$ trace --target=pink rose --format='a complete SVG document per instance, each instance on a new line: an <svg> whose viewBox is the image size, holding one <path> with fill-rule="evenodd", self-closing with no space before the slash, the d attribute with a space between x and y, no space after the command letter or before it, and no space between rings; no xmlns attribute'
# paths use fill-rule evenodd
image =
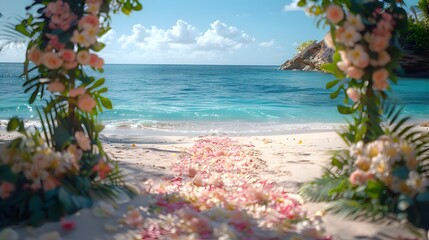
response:
<svg viewBox="0 0 429 240"><path fill-rule="evenodd" d="M86 136L82 131L77 131L75 134L75 138L78 145L82 150L87 151L91 150L91 140L87 137Z"/></svg>
<svg viewBox="0 0 429 240"><path fill-rule="evenodd" d="M74 51L70 49L62 49L59 53L59 57L60 55L62 59L66 62L71 62L75 61L76 57L76 55Z"/></svg>
<svg viewBox="0 0 429 240"><path fill-rule="evenodd" d="M39 66L42 62L42 56L43 54L37 46L33 46L28 52L27 54L27 58L36 65Z"/></svg>
<svg viewBox="0 0 429 240"><path fill-rule="evenodd" d="M81 95L85 94L86 90L84 87L78 87L80 88L75 88L70 90L69 92L69 96L73 98Z"/></svg>
<svg viewBox="0 0 429 240"><path fill-rule="evenodd" d="M71 70L76 68L78 64L78 62L76 61L72 61L74 62L68 62L64 63L63 68L67 70Z"/></svg>
<svg viewBox="0 0 429 240"><path fill-rule="evenodd" d="M95 101L90 95L86 94L79 96L77 106L78 104L78 108L83 111L88 113L92 112L93 108L96 106L96 102Z"/></svg>
<svg viewBox="0 0 429 240"><path fill-rule="evenodd" d="M102 58L98 58L96 64L95 63L95 68L100 69L102 69L104 64L104 59Z"/></svg>
<svg viewBox="0 0 429 240"><path fill-rule="evenodd" d="M52 70L57 69L61 67L63 63L63 61L56 53L48 52L49 53L44 53L42 58L43 66L44 64L47 68Z"/></svg>
<svg viewBox="0 0 429 240"><path fill-rule="evenodd" d="M389 45L389 42L390 38L385 37L377 35L371 35L369 46L370 50L376 52L381 52L385 50Z"/></svg>
<svg viewBox="0 0 429 240"><path fill-rule="evenodd" d="M364 76L364 71L361 69L357 67L351 66L346 69L346 72L350 77L358 80L362 79L363 74Z"/></svg>
<svg viewBox="0 0 429 240"><path fill-rule="evenodd" d="M90 53L86 50L82 50L77 53L77 58L78 62L82 65L88 65L90 61Z"/></svg>
<svg viewBox="0 0 429 240"><path fill-rule="evenodd" d="M15 189L15 185L11 183L4 181L0 186L0 198L5 199L9 198L11 195L11 194Z"/></svg>
<svg viewBox="0 0 429 240"><path fill-rule="evenodd" d="M373 175L372 175L369 173L365 172L361 170L356 170L352 173L351 174L349 180L353 185L362 185L367 183L369 181L367 180L373 179Z"/></svg>
<svg viewBox="0 0 429 240"><path fill-rule="evenodd" d="M388 81L387 81L389 74L389 72L385 69L384 68L375 71L372 76L373 86L374 89L377 90L381 91L386 89L388 85Z"/></svg>
<svg viewBox="0 0 429 240"><path fill-rule="evenodd" d="M98 60L98 56L95 54L90 54L89 66L94 67L95 69L96 65L96 64Z"/></svg>
<svg viewBox="0 0 429 240"><path fill-rule="evenodd" d="M338 24L340 22L344 19L344 13L343 9L339 6L335 4L332 4L328 6L326 10L326 17L330 22L334 24Z"/></svg>
<svg viewBox="0 0 429 240"><path fill-rule="evenodd" d="M79 20L79 21L78 25L80 29L84 29L88 26L97 27L99 26L99 21L98 17L91 15L87 15L83 17Z"/></svg>
<svg viewBox="0 0 429 240"><path fill-rule="evenodd" d="M348 88L346 92L349 98L353 100L352 101L356 102L360 100L361 95L360 94L355 88Z"/></svg>
<svg viewBox="0 0 429 240"><path fill-rule="evenodd" d="M49 90L51 92L60 92L58 93L64 92L65 88L64 84L60 83L62 82L57 81L53 81L48 84L47 90Z"/></svg>

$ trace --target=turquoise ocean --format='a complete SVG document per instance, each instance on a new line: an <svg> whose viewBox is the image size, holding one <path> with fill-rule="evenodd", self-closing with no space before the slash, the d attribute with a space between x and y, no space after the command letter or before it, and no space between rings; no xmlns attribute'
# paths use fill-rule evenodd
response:
<svg viewBox="0 0 429 240"><path fill-rule="evenodd" d="M112 100L114 109L101 114L100 119L106 126L106 131L124 131L129 134L138 133L139 131L190 134L225 133L270 133L311 129L332 129L345 122L343 116L337 113L336 106L341 100L332 100L328 97L331 90L325 90L325 84L334 78L330 75L316 72L286 71L279 71L277 66L232 66L210 65L106 65L104 74L97 76L106 78L106 86L110 89L106 96ZM22 72L22 63L0 63L0 125L3 129L11 116L19 116L25 119L29 125L37 125L37 114L34 106L28 104L29 93L23 93L22 85L24 80L19 76ZM429 120L429 79L400 78L399 84L393 86L392 96L395 102L404 106L404 115L411 115L414 122L423 122ZM39 101L35 105L44 103Z"/></svg>

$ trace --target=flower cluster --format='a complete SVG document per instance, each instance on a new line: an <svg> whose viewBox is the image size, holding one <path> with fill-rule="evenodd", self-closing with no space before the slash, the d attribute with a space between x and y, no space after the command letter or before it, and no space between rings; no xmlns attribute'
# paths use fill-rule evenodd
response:
<svg viewBox="0 0 429 240"><path fill-rule="evenodd" d="M43 81L49 82L47 89L52 92L63 93L69 92L69 96L78 100L78 106L80 110L89 113L95 108L96 103L92 96L81 88L73 89L75 88L67 89L75 84L69 84L67 76L68 71L74 71L79 65L84 66L89 66L96 69L102 69L104 64L104 60L94 53L90 53L89 49L95 44L97 44L97 36L100 30L99 13L102 0L86 0L86 14L79 18L70 8L69 4L61 0L52 2L48 3L44 11L50 31L45 32L45 36L48 42L46 48L40 50L39 46L34 46L30 48L27 54L27 59L38 66L43 66L54 73L49 74L50 78ZM72 37L63 39L63 34L72 30Z"/></svg>
<svg viewBox="0 0 429 240"><path fill-rule="evenodd" d="M259 179L257 175L259 167L257 153L251 144L244 145L227 138L210 138L198 140L171 168L179 175L175 178L167 179L157 183L152 181L146 182L143 188L144 195L149 196L148 205L131 209L124 216L123 222L131 227L140 227L144 239L181 239L186 236L193 236L193 239L286 239L293 238L297 239L310 238L324 239L324 231L321 225L320 217L309 218L305 211L301 208L302 200L298 195L290 194L284 189L269 181ZM150 214L156 212L156 217Z"/></svg>
<svg viewBox="0 0 429 240"><path fill-rule="evenodd" d="M10 167L12 174L25 177L25 183L22 187L27 190L36 191L42 189L48 191L53 189L60 185L60 180L64 174L76 173L80 168L79 162L83 154L81 150L74 145L70 145L64 152L56 152L47 146L40 137L32 137L34 138L23 137L20 146L14 147L13 148L8 145L2 145L0 149L0 163ZM6 199L12 195L12 192L18 188L14 182L3 181L0 186L0 198Z"/></svg>
<svg viewBox="0 0 429 240"><path fill-rule="evenodd" d="M369 179L376 179L380 181L393 192L412 196L425 191L428 184L427 179L419 173L419 162L416 157L416 152L414 146L402 139L397 139L387 136L380 136L377 140L364 145L361 141L351 147L350 154L355 160L355 165L357 169L350 175L350 180L352 184L359 185L365 185Z"/></svg>
<svg viewBox="0 0 429 240"><path fill-rule="evenodd" d="M371 15L367 16L363 14L354 14L350 12L345 12L343 8L335 4L326 7L326 18L336 27L333 35L327 35L325 41L328 46L332 48L336 47L341 57L341 61L337 62L337 67L349 77L358 80L369 81L373 89L380 91L384 90L389 86L388 81L391 70L387 66L392 60L389 50L389 45L394 35L396 20L406 18L400 14L392 13L377 7ZM359 89L349 88L347 91L348 96L355 102L359 100L361 94Z"/></svg>

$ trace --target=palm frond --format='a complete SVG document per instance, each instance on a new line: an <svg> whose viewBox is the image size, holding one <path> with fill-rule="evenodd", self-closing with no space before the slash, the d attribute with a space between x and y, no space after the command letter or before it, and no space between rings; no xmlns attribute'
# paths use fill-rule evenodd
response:
<svg viewBox="0 0 429 240"><path fill-rule="evenodd" d="M348 179L327 176L323 176L314 180L310 182L305 183L299 190L299 194L309 201L313 201L318 202L335 200L339 195L331 191L342 185Z"/></svg>
<svg viewBox="0 0 429 240"><path fill-rule="evenodd" d="M371 222L388 221L394 221L393 217L392 219L386 218L390 215L387 207L373 202L362 202L357 200L345 199L340 199L330 203L327 209L328 212L333 214L338 215L346 219L353 220L367 221Z"/></svg>

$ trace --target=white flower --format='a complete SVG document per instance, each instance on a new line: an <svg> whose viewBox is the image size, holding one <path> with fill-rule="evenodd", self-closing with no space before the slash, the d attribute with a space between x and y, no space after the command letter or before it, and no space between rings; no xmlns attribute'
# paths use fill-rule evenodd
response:
<svg viewBox="0 0 429 240"><path fill-rule="evenodd" d="M347 20L344 25L346 27L352 27L356 29L358 31L363 31L365 28L364 24L362 22L360 15L349 14L347 17Z"/></svg>
<svg viewBox="0 0 429 240"><path fill-rule="evenodd" d="M356 30L354 27L346 27L344 32L340 38L340 42L344 44L349 47L353 47L355 44L357 42L362 39L362 35L358 32Z"/></svg>
<svg viewBox="0 0 429 240"><path fill-rule="evenodd" d="M368 66L369 64L369 56L362 45L358 44L351 50L347 52L347 57L350 62L357 67L361 68L362 69Z"/></svg>
<svg viewBox="0 0 429 240"><path fill-rule="evenodd" d="M92 211L95 216L104 218L108 218L114 215L115 214L115 210L113 206L103 201L101 201L97 203L97 204L93 209Z"/></svg>

